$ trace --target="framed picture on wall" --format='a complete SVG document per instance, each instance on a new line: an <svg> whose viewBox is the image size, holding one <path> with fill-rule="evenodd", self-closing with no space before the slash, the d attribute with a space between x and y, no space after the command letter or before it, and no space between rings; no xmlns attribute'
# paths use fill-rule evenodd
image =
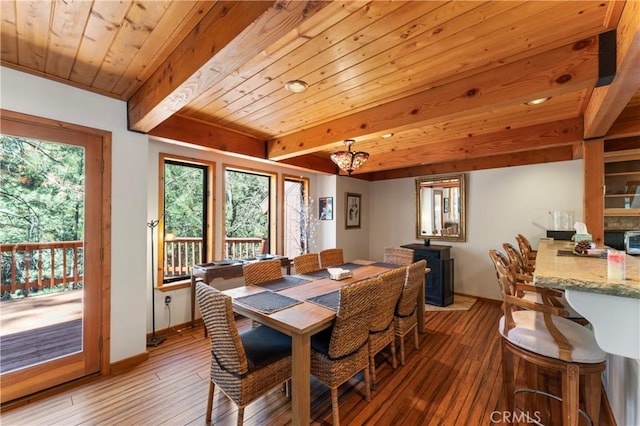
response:
<svg viewBox="0 0 640 426"><path fill-rule="evenodd" d="M333 220L333 197L320 197L319 200L319 216L318 216L320 220Z"/></svg>
<svg viewBox="0 0 640 426"><path fill-rule="evenodd" d="M346 202L345 206L346 222L346 229L355 228L360 228L361 224L361 195L353 193L346 193Z"/></svg>

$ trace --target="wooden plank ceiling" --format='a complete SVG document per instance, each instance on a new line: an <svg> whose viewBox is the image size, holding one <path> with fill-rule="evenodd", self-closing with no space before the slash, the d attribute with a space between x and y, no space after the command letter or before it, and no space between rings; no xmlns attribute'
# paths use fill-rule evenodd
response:
<svg viewBox="0 0 640 426"><path fill-rule="evenodd" d="M411 2L221 1L2 1L1 64L129 102L129 128L161 138L336 174L328 154L343 147L344 139L356 139L355 149L370 152L370 160L354 174L368 180L572 159L581 152L581 141L600 137L626 147L640 144L640 1L415 1ZM283 84L293 79L308 83L308 91L297 94L286 91ZM606 32L617 36L617 50L607 46ZM548 102L530 106L525 102L548 97ZM618 73L609 70L615 61Z"/></svg>

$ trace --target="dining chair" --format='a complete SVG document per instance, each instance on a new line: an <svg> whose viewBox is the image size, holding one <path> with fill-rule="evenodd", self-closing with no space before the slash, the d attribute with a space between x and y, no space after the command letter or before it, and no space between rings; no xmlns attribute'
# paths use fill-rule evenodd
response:
<svg viewBox="0 0 640 426"><path fill-rule="evenodd" d="M526 265L520 252L510 243L504 243L503 248L508 258L510 266L514 269L517 281L523 284L522 288L529 288L528 285L533 285L533 274L534 268ZM551 300L554 306L562 308L567 311L566 317L582 325L588 324L588 321L574 309L571 306L566 299L563 291L559 289L554 289L553 293L555 297ZM517 293L518 296L535 303L543 303L542 296L539 292L528 290L519 290Z"/></svg>
<svg viewBox="0 0 640 426"><path fill-rule="evenodd" d="M405 366L405 352L404 341L405 337L409 332L413 331L414 335L414 347L419 350L419 341L417 323L417 303L425 303L425 300L417 301L421 285L424 286L425 280L425 275L426 261L423 259L408 266L402 292L398 301L394 315L394 334L398 337L400 349L400 363Z"/></svg>
<svg viewBox="0 0 640 426"><path fill-rule="evenodd" d="M238 406L237 424L242 425L245 406L291 378L291 337L265 326L254 328L239 335L234 319L231 298L202 282L197 282L196 287L196 295L199 308L211 342L211 361L209 390L207 402L206 421L211 422L214 392L216 384L223 393Z"/></svg>
<svg viewBox="0 0 640 426"><path fill-rule="evenodd" d="M389 247L384 249L384 257L383 262L388 263L402 265L409 265L413 263L414 255L414 250L402 247Z"/></svg>
<svg viewBox="0 0 640 426"><path fill-rule="evenodd" d="M521 234L517 234L515 238L526 264L530 266L535 266L536 257L537 255L537 251L532 249L532 247L529 241L525 236Z"/></svg>
<svg viewBox="0 0 640 426"><path fill-rule="evenodd" d="M380 279L379 289L376 293L376 299L372 308L372 319L370 324L368 342L369 363L371 378L371 387L375 390L376 382L376 372L375 355L379 353L386 347L390 346L392 365L393 369L397 369L397 363L395 339L394 326L394 313L404 285L407 273L407 267L402 267L389 270L379 275Z"/></svg>
<svg viewBox="0 0 640 426"><path fill-rule="evenodd" d="M339 426L338 387L360 372L364 372L365 385L364 389L366 401L370 401L370 382L368 349L369 325L371 321L371 314L377 290L380 284L380 277L374 277L352 283L341 288L339 295L339 304L333 326L312 336L311 341L311 374L331 389L331 395L333 419L333 426Z"/></svg>
<svg viewBox="0 0 640 426"><path fill-rule="evenodd" d="M330 249L326 249L319 252L320 264L321 268L325 268L338 265L344 264L343 250L339 248L334 248Z"/></svg>
<svg viewBox="0 0 640 426"><path fill-rule="evenodd" d="M524 285L517 280L515 271L504 254L496 250L490 250L489 255L495 266L503 301L503 315L498 323L502 346L503 395L509 413L524 412L528 409L537 407L521 406L515 403L515 395L521 393L531 401L540 394L562 402L562 425L578 426L579 416L585 417L593 424L598 424L601 401L601 374L604 370L606 354L598 346L592 331L564 317L566 311L549 302L554 296L552 289L536 286L527 287L528 290L539 292L544 303L535 303L517 296L517 292ZM537 371L538 367L555 372L559 375L562 391L560 396L551 394L539 388ZM516 380L514 374L514 362L516 357L528 366L526 387L516 389ZM584 396L584 410L580 409L580 391Z"/></svg>
<svg viewBox="0 0 640 426"><path fill-rule="evenodd" d="M243 266L243 274L246 285L255 285L264 282L277 279L283 277L281 263L280 259L276 259L272 260L268 260L245 263Z"/></svg>
<svg viewBox="0 0 640 426"><path fill-rule="evenodd" d="M296 274L303 274L317 271L321 269L319 261L319 257L318 253L306 253L308 254L297 255L293 260L294 265Z"/></svg>

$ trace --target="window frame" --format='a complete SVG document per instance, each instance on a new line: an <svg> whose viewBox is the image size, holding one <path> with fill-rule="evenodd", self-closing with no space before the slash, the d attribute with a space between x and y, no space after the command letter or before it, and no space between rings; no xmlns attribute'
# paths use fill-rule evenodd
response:
<svg viewBox="0 0 640 426"><path fill-rule="evenodd" d="M303 196L305 204L310 209L311 198L310 195L310 179L307 177L284 174L282 175L281 186L282 202L281 207L282 229L280 237L280 245L282 248L282 252L284 255L286 236L286 216L285 212L286 208L285 185L286 181L292 181L301 182L303 186ZM306 249L309 253L309 248Z"/></svg>
<svg viewBox="0 0 640 426"><path fill-rule="evenodd" d="M225 163L222 167L222 199L221 201L222 205L221 212L222 216L221 223L221 236L220 247L218 253L221 259L227 258L224 252L226 233L226 173L228 170L238 172L264 176L269 178L269 228L268 232L269 238L269 245L267 252L273 254L278 254L277 239L278 234L277 219L278 214L277 209L278 201L277 186L278 174L274 172L250 167L239 166Z"/></svg>
<svg viewBox="0 0 640 426"><path fill-rule="evenodd" d="M164 220L165 202L164 180L165 162L170 161L174 163L179 163L190 164L205 168L208 187L206 197L206 229L205 233L206 249L206 259L213 259L213 255L216 245L214 234L216 226L215 219L215 198L213 195L215 190L216 174L216 162L160 152L159 157L158 204L158 217L160 220L157 229L157 236L156 281L155 286L159 289L173 289L191 286L189 278L168 282L164 282L164 273L163 268L164 262L165 240L164 235L165 225Z"/></svg>

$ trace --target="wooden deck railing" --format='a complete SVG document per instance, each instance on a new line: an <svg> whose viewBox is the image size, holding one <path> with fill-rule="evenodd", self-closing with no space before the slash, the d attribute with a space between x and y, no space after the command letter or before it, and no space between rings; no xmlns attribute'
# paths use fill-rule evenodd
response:
<svg viewBox="0 0 640 426"><path fill-rule="evenodd" d="M61 242L46 242L7 244L0 245L1 262L0 275L0 296L8 294L16 295L18 289L24 295L47 288L52 289L57 286L76 288L84 282L84 250L82 241L65 241ZM202 263L202 239L182 237L165 242L164 259L163 264L165 277L189 275L193 264ZM266 243L262 238L226 238L224 248L225 257L235 259L250 258L265 252Z"/></svg>
<svg viewBox="0 0 640 426"><path fill-rule="evenodd" d="M6 244L0 244L1 265L0 272L0 293L4 297L7 293L15 295L18 290L24 295L47 288L52 289L57 286L76 288L83 283L84 262L83 241L65 241L63 242L45 242Z"/></svg>
<svg viewBox="0 0 640 426"><path fill-rule="evenodd" d="M225 248L224 252L229 259L241 259L254 257L257 255L265 253L266 244L266 240L259 238L225 238Z"/></svg>
<svg viewBox="0 0 640 426"><path fill-rule="evenodd" d="M170 241L165 241L164 269L164 277L173 277L189 275L193 264L202 263L202 239L195 237L178 237ZM256 255L264 253L265 244L265 240L258 238L226 238L224 248L224 257L231 259L239 259L255 257Z"/></svg>

